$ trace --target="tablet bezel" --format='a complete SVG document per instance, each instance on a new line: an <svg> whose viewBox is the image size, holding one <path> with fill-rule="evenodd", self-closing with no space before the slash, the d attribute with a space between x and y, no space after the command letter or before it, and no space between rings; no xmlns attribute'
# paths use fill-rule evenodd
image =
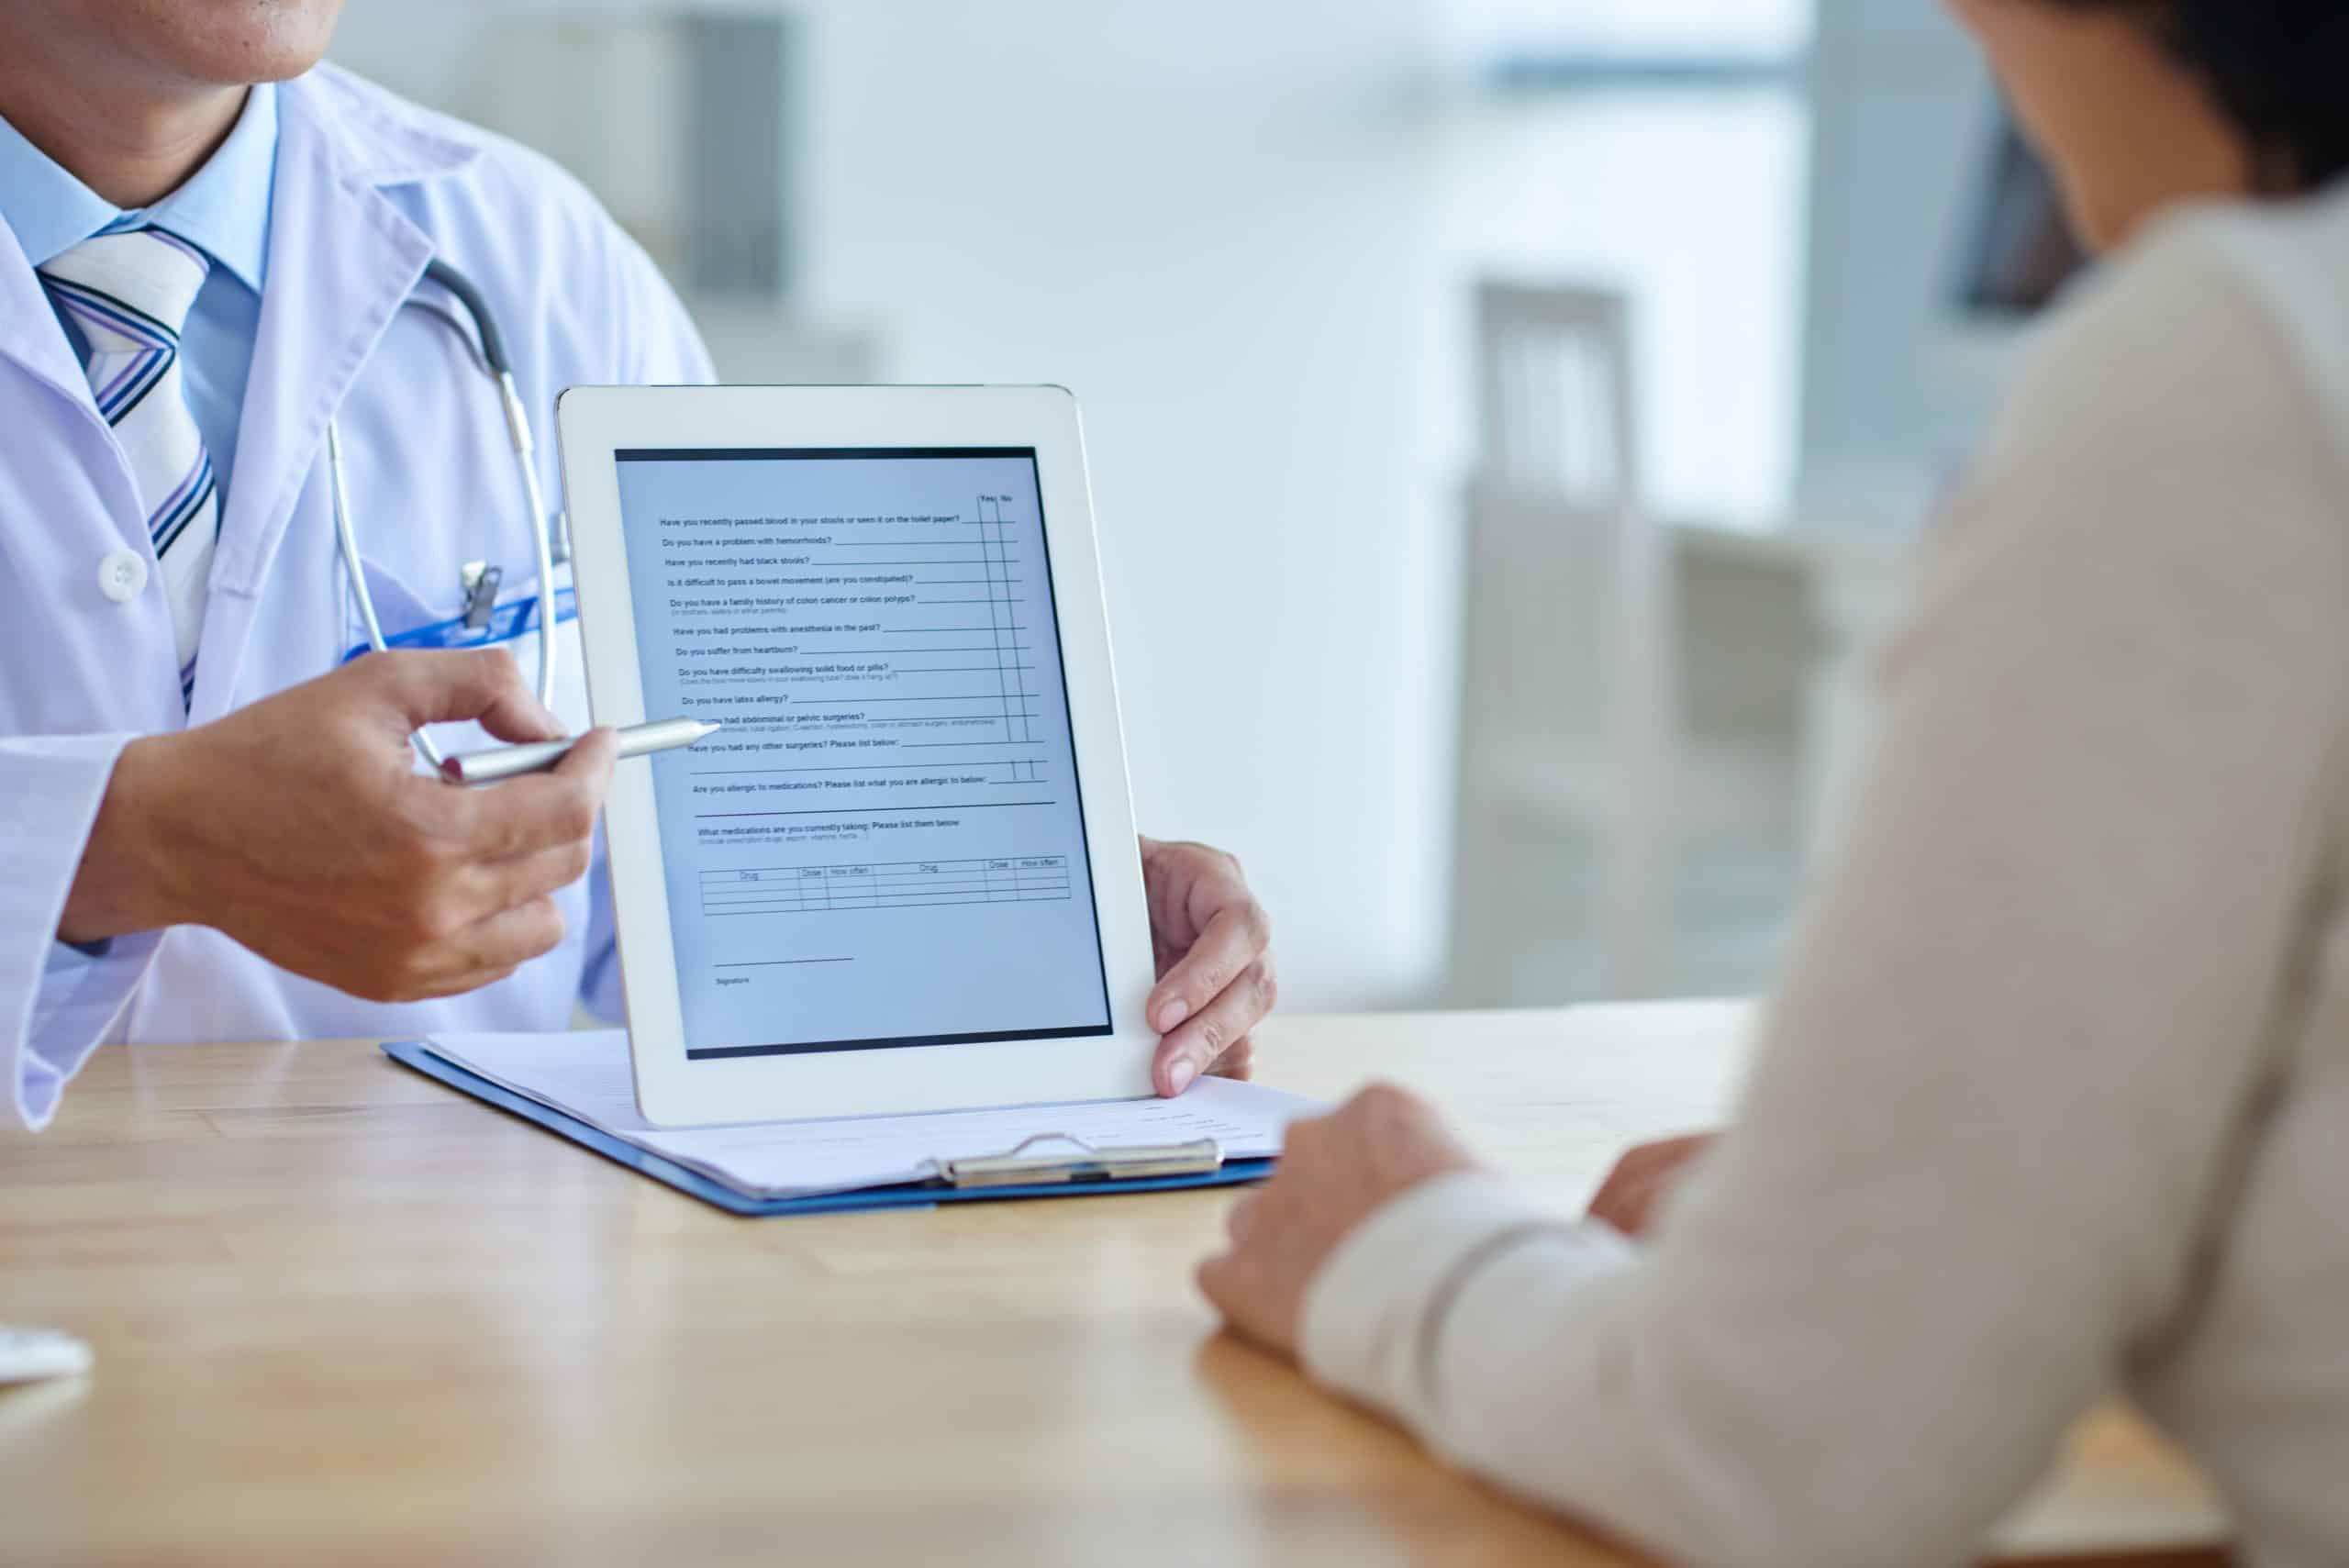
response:
<svg viewBox="0 0 2349 1568"><path fill-rule="evenodd" d="M666 1127L1147 1096L1156 1038L1142 1016L1154 969L1079 415L1067 390L1044 386L573 387L558 399L558 421L590 706L596 724L624 726L663 716L646 715L618 494L618 450L623 448L1029 448L1035 452L1110 1023L1107 1035L688 1061L651 767L625 762L616 770L606 806L607 838L638 1104L647 1120Z"/></svg>

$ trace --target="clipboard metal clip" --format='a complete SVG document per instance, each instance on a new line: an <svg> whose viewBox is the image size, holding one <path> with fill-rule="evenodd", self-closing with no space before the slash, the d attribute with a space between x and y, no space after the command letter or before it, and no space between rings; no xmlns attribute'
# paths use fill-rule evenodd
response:
<svg viewBox="0 0 2349 1568"><path fill-rule="evenodd" d="M1214 1174L1225 1162L1220 1143L1211 1138L1168 1145L1097 1147L1072 1135L1048 1131L1030 1137L1005 1154L940 1160L938 1168L944 1182L960 1189L1004 1185L1123 1180ZM1029 1153L1035 1145L1050 1143L1072 1144L1077 1152Z"/></svg>

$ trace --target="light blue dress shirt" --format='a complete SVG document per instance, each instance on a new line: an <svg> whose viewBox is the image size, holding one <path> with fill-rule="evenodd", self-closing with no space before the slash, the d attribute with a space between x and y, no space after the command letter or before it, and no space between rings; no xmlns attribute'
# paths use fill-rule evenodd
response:
<svg viewBox="0 0 2349 1568"><path fill-rule="evenodd" d="M266 83L253 87L231 133L201 168L175 191L147 208L127 211L112 205L37 148L0 117L0 215L36 269L94 234L153 223L203 250L214 262L184 326L180 351L186 401L213 462L224 511L232 476L238 429L257 331L265 269L278 134L276 87ZM61 323L85 364L90 350L78 328L60 312Z"/></svg>

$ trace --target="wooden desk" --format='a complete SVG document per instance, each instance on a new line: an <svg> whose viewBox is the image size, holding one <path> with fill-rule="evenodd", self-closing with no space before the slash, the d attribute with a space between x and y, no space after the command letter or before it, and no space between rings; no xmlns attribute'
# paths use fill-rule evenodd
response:
<svg viewBox="0 0 2349 1568"><path fill-rule="evenodd" d="M0 1393L0 1528L9 1562L999 1562L1008 1564L1620 1563L1627 1560L1426 1461L1410 1441L1218 1334L1188 1275L1217 1237L1229 1194L1192 1193L767 1221L734 1220L391 1065L365 1044L109 1050L72 1086L50 1132L0 1141L0 1319L69 1327L97 1347L92 1379ZM1622 1142L1713 1118L1736 1066L1739 1012L1699 1006L1556 1013L1281 1020L1267 1031L1265 1064L1276 1082L1334 1095L1376 1073L1431 1088L1480 1140L1564 1205L1581 1202ZM2208 1544L2222 1527L2194 1477L2131 1423L2091 1425L2084 1462L2008 1539L2018 1547Z"/></svg>

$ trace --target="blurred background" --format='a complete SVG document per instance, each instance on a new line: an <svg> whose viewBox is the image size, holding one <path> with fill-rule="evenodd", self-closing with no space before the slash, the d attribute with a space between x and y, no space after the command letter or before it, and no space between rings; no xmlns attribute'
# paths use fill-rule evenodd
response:
<svg viewBox="0 0 2349 1568"><path fill-rule="evenodd" d="M1867 741L1866 648L1898 610L1910 544L1980 431L2028 316L2073 265L2037 170L2013 139L1967 44L1931 0L815 0L685 4L351 0L332 58L396 91L537 147L575 172L647 247L687 300L729 381L1059 382L1084 407L1139 817L1147 830L1237 851L1275 914L1286 1006L1362 1009L1743 992L1769 984L1803 885Z"/></svg>

